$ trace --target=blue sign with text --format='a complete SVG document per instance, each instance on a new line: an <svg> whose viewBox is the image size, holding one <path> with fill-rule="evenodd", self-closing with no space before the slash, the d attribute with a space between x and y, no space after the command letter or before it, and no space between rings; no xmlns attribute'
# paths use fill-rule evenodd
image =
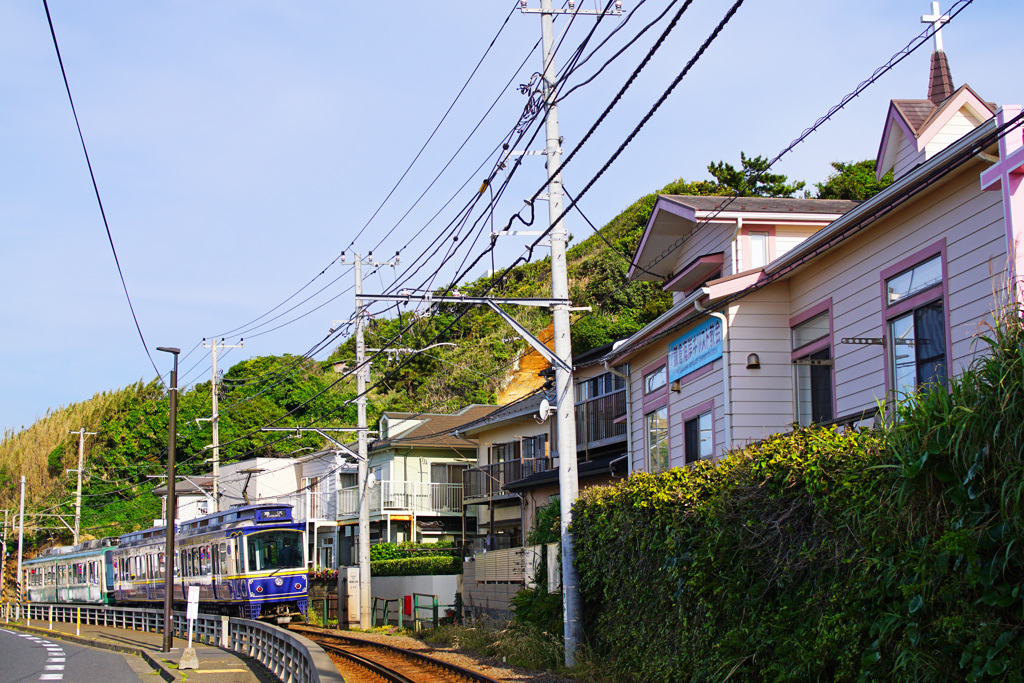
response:
<svg viewBox="0 0 1024 683"><path fill-rule="evenodd" d="M684 334L669 345L668 354L669 381L673 381L686 375L721 357L723 352L722 324L717 318L712 318Z"/></svg>

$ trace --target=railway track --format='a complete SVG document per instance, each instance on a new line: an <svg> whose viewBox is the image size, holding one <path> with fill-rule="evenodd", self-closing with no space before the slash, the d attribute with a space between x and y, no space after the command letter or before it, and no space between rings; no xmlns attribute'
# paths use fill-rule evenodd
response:
<svg viewBox="0 0 1024 683"><path fill-rule="evenodd" d="M347 683L357 683L386 681L390 683L500 683L494 679L473 671L417 652L363 639L334 634L328 635L318 631L292 626L291 629L314 641L328 653L337 664Z"/></svg>

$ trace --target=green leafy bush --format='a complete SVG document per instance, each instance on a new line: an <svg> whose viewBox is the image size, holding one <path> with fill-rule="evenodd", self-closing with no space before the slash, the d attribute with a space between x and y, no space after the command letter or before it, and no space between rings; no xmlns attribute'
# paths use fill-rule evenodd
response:
<svg viewBox="0 0 1024 683"><path fill-rule="evenodd" d="M401 576L461 574L463 569L461 558L451 556L432 555L420 557L397 559L387 559L375 561L371 561L371 576Z"/></svg>
<svg viewBox="0 0 1024 683"><path fill-rule="evenodd" d="M454 545L449 539L440 539L439 541L430 543L409 541L396 544L388 542L373 544L370 548L370 558L371 562L377 561L437 555L442 556L451 556L457 552Z"/></svg>
<svg viewBox="0 0 1024 683"><path fill-rule="evenodd" d="M1024 676L1024 514L1024 335L1019 317L1004 316L986 343L990 350L946 389L925 392L898 407L898 421L879 430L840 433L827 429L800 429L735 452L717 464L703 462L657 475L638 474L614 486L587 489L575 507L573 527L589 649L622 681L967 680L1021 680Z"/></svg>

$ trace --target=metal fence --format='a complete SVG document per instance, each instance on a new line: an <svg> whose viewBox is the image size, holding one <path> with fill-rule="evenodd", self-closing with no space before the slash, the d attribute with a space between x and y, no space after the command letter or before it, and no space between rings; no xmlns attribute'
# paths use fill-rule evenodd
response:
<svg viewBox="0 0 1024 683"><path fill-rule="evenodd" d="M485 499L493 496L504 495L508 493L505 489L505 485L520 480L538 473L557 469L557 458L544 457L542 458L519 458L466 469L463 474L465 496L466 500Z"/></svg>
<svg viewBox="0 0 1024 683"><path fill-rule="evenodd" d="M309 641L274 625L256 621L223 616L201 614L195 622L193 633L194 641L223 648L253 658L262 664L284 683L321 683L321 671L315 663L315 659L330 661L322 650ZM76 606L3 603L0 607L0 617L5 622L24 621L25 625L51 625L56 622L81 624L162 633L164 629L163 610L101 606ZM173 625L175 636L187 638L187 620L184 612L174 612ZM331 681L340 681L340 676L329 675Z"/></svg>

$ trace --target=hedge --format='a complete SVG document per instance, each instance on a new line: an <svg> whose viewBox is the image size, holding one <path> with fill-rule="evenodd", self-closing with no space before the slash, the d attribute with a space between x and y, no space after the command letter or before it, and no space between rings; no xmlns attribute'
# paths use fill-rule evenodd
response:
<svg viewBox="0 0 1024 683"><path fill-rule="evenodd" d="M588 644L618 681L698 681L1023 680L1024 676L1024 338L1020 317L1003 317L991 334L990 351L947 387L926 392L901 405L894 423L879 430L839 433L830 429L799 429L730 454L718 463L703 462L657 475L637 474L616 486L588 488L574 507L573 528Z"/></svg>
<svg viewBox="0 0 1024 683"><path fill-rule="evenodd" d="M405 576L462 574L463 564L461 557L446 556L432 556L387 560L371 561L371 576Z"/></svg>

